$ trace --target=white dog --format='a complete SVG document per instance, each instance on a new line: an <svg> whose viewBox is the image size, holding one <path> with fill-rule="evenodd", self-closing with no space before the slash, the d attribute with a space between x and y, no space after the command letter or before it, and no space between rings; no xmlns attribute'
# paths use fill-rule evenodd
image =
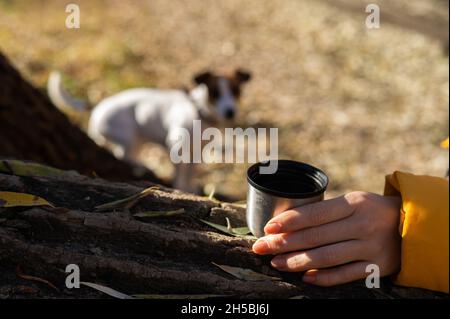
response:
<svg viewBox="0 0 450 319"><path fill-rule="evenodd" d="M181 90L164 90L144 88L130 89L104 99L98 105L93 108L89 122L88 131L89 136L99 145L109 147L117 158L136 163L136 153L145 141L158 143L165 146L168 151L179 139L179 128L191 131L194 120L200 120L208 126L220 125L233 120L237 111L237 102L240 96L241 85L250 80L251 76L248 72L239 69L230 73L215 74L211 72L204 72L194 77L195 87L188 92ZM59 108L86 109L87 103L73 98L64 90L61 84L61 75L57 72L51 72L48 83L48 94L53 103ZM195 163L181 163L176 165L174 187L189 192L198 192L192 178L195 176Z"/></svg>

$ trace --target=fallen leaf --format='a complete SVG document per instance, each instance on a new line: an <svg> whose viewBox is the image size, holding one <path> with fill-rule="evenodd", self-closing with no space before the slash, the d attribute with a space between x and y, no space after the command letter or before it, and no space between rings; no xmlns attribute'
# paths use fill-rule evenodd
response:
<svg viewBox="0 0 450 319"><path fill-rule="evenodd" d="M80 284L84 285L104 293L110 296L120 299L135 299L134 297L124 294L113 289L105 286L89 282L80 282Z"/></svg>
<svg viewBox="0 0 450 319"><path fill-rule="evenodd" d="M232 228L228 218L226 218L228 225L226 226L221 225L217 224L201 219L199 220L207 225L221 231L227 234L237 237L251 237L246 235L250 234L250 230L246 227Z"/></svg>
<svg viewBox="0 0 450 319"><path fill-rule="evenodd" d="M36 163L17 160L0 160L0 172L19 176L47 177L58 177L69 174L75 175L79 175L76 171L65 171L44 165Z"/></svg>
<svg viewBox="0 0 450 319"><path fill-rule="evenodd" d="M132 216L136 217L144 218L165 217L173 216L178 215L186 213L185 212L184 208L182 208L177 210L163 211L146 211L137 213Z"/></svg>
<svg viewBox="0 0 450 319"><path fill-rule="evenodd" d="M49 202L42 198L35 195L23 193L13 192L0 192L0 207L6 207L29 206L49 206L54 207Z"/></svg>
<svg viewBox="0 0 450 319"><path fill-rule="evenodd" d="M152 193L153 193L153 191L159 187L156 186L152 186L152 187L145 189L139 193L136 194L122 199L107 203L97 206L94 208L98 211L105 211L110 210L123 209L128 210L132 208L138 201Z"/></svg>
<svg viewBox="0 0 450 319"><path fill-rule="evenodd" d="M136 295L132 295L133 297L143 299L201 299L216 298L220 298L231 297L228 295L220 295L208 294L188 295L167 295L147 294L138 294Z"/></svg>
<svg viewBox="0 0 450 319"><path fill-rule="evenodd" d="M234 234L238 235L245 236L250 234L250 231L248 227L239 227L237 228L233 228L232 230Z"/></svg>
<svg viewBox="0 0 450 319"><path fill-rule="evenodd" d="M273 281L279 281L282 279L281 278L269 276L259 273L256 272L250 269L246 269L242 268L216 264L216 263L212 262L212 264L218 267L224 271L230 274L239 279L247 281L264 281L268 280Z"/></svg>
<svg viewBox="0 0 450 319"><path fill-rule="evenodd" d="M233 234L236 235L240 235L244 236L249 234L250 232L249 228L247 227L240 227L236 228L232 227L231 222L228 217L224 217L226 218L227 226L227 230Z"/></svg>
<svg viewBox="0 0 450 319"><path fill-rule="evenodd" d="M60 292L58 288L50 282L47 280L37 277L24 274L19 264L16 268L16 273L18 277L23 279L26 280L34 281L43 283L54 289L55 291Z"/></svg>
<svg viewBox="0 0 450 319"><path fill-rule="evenodd" d="M231 235L236 236L236 235L230 232L226 226L219 225L202 219L200 219L200 221L211 227L212 227L223 232Z"/></svg>

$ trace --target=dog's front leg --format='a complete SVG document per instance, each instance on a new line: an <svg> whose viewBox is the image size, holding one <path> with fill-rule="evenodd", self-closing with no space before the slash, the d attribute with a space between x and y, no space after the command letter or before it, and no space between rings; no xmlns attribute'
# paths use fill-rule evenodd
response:
<svg viewBox="0 0 450 319"><path fill-rule="evenodd" d="M198 164L190 163L180 163L175 165L175 171L174 188L182 190L186 192L194 193L195 194L199 194L200 190L194 181L195 173L197 169Z"/></svg>
<svg viewBox="0 0 450 319"><path fill-rule="evenodd" d="M190 129L188 124L183 126L175 126L168 131L166 142L170 157L175 166L175 173L173 187L180 190L196 194L200 194L200 190L194 181L196 174L198 164L192 163L193 157L192 127Z"/></svg>

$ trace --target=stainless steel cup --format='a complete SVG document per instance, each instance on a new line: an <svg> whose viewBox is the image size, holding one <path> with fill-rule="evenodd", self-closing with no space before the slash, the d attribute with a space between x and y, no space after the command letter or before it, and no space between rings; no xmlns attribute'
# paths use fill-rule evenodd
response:
<svg viewBox="0 0 450 319"><path fill-rule="evenodd" d="M273 174L260 174L260 167L268 166L269 162L257 163L251 166L247 172L248 189L246 218L249 229L256 237L260 237L264 236L264 228L267 222L273 217L288 209L323 200L325 191L328 184L328 177L323 171L310 165L304 163L288 160L277 160L278 170Z"/></svg>

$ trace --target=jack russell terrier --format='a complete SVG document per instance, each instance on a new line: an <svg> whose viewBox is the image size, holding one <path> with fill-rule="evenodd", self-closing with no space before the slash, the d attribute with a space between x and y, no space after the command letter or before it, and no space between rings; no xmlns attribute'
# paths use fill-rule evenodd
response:
<svg viewBox="0 0 450 319"><path fill-rule="evenodd" d="M222 126L226 123L230 123L235 117L242 84L250 80L251 76L248 72L238 69L233 72L217 74L209 71L198 74L193 79L196 85L191 91L175 90L165 90L145 88L129 89L104 99L93 108L88 125L88 134L98 145L109 148L117 158L136 164L136 157L141 146L146 142L153 142L164 146L169 153L171 148L179 139L179 129L183 128L191 132L194 120L200 120L208 126ZM88 106L86 102L73 98L62 86L60 72L51 72L48 82L48 94L52 102L60 109L86 110ZM188 192L198 193L198 189L193 181L196 164L192 163L180 163L175 165L175 178L173 187Z"/></svg>

